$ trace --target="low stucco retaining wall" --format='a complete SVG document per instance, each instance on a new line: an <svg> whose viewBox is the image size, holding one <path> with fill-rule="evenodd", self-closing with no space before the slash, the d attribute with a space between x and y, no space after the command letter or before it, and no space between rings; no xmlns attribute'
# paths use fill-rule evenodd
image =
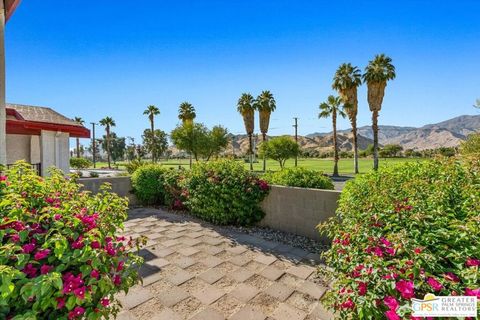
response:
<svg viewBox="0 0 480 320"><path fill-rule="evenodd" d="M265 218L258 224L262 226L267 226L273 229L289 232L307 237L324 242L329 240L321 237L316 229L316 226L330 217L334 216L337 208L337 202L341 193L341 191L300 188L279 186L272 186L270 192L261 205L265 213ZM112 191L123 197L128 197L131 205L134 205L138 203L134 195L130 192L132 189L130 177L109 177L107 178L82 178L77 181L84 185L84 189L96 194L103 183L107 182L112 185Z"/></svg>
<svg viewBox="0 0 480 320"><path fill-rule="evenodd" d="M324 242L329 240L321 237L316 229L316 226L330 217L334 216L337 208L337 202L341 193L340 191L301 188L278 186L272 186L269 194L262 204L262 208L266 214L260 225L304 236Z"/></svg>
<svg viewBox="0 0 480 320"><path fill-rule="evenodd" d="M99 191L102 184L107 183L111 183L112 191L123 197L128 197L130 205L134 205L138 202L134 194L131 193L132 188L131 181L130 177L104 177L100 178L81 178L77 181L84 186L83 189L90 191L95 194Z"/></svg>

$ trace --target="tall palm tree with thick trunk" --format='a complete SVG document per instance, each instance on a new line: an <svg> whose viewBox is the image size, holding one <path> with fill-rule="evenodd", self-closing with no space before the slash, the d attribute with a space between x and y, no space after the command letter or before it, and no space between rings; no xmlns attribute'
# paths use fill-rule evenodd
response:
<svg viewBox="0 0 480 320"><path fill-rule="evenodd" d="M253 142L252 138L254 130L254 119L255 105L255 101L252 95L248 93L243 93L239 99L237 103L237 111L242 115L244 122L245 127L249 140L249 144L250 170L253 170L252 156L253 152Z"/></svg>
<svg viewBox="0 0 480 320"><path fill-rule="evenodd" d="M108 168L111 168L111 153L110 146L111 128L116 126L115 122L112 118L107 116L99 121L100 125L104 126L105 127L106 137L106 148L107 156Z"/></svg>
<svg viewBox="0 0 480 320"><path fill-rule="evenodd" d="M373 60L369 61L364 73L362 76L363 80L367 85L368 91L368 101L369 107L372 113L373 146L374 164L373 169L378 170L378 118L382 105L386 87L388 81L392 80L396 77L395 68L392 63L392 59L384 54L380 54L375 56Z"/></svg>
<svg viewBox="0 0 480 320"><path fill-rule="evenodd" d="M80 158L80 141L78 137L76 139L76 154L77 158ZM84 124L84 120L80 117L75 117L73 120L79 124L83 126Z"/></svg>
<svg viewBox="0 0 480 320"><path fill-rule="evenodd" d="M194 106L188 102L182 102L179 107L178 113L178 117L182 122L183 124L188 123L192 123L195 118L196 118L196 114Z"/></svg>
<svg viewBox="0 0 480 320"><path fill-rule="evenodd" d="M357 121L358 106L357 89L362 83L361 74L359 68L348 63L343 63L338 68L333 79L332 88L338 92L344 104L346 112L351 123L352 129L354 159L354 172L359 174L358 155Z"/></svg>
<svg viewBox="0 0 480 320"><path fill-rule="evenodd" d="M330 95L327 99L327 101L320 104L319 108L320 112L318 116L320 118L325 118L332 117L333 132L334 154L334 165L333 176L338 177L338 163L339 159L338 152L337 131L336 127L337 121L337 116L346 117L343 106L343 102L341 98Z"/></svg>
<svg viewBox="0 0 480 320"><path fill-rule="evenodd" d="M273 95L270 91L262 91L255 101L255 109L259 110L260 125L260 129L263 138L263 142L265 142L267 137L268 127L269 129L270 116L272 112L276 109L276 102ZM266 159L264 156L263 161L263 171L266 171Z"/></svg>
<svg viewBox="0 0 480 320"><path fill-rule="evenodd" d="M153 138L155 137L154 124L155 116L160 114L160 111L157 107L153 105L149 105L145 111L142 113L145 115L147 115L150 122L151 131L152 137ZM153 154L152 152L152 161L154 162L156 161L154 152Z"/></svg>

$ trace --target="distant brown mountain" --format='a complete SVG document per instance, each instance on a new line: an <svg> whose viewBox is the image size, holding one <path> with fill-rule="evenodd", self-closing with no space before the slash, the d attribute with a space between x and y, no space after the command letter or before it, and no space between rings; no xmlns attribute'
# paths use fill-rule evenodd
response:
<svg viewBox="0 0 480 320"><path fill-rule="evenodd" d="M440 147L457 147L469 134L480 130L480 115L464 115L434 124L429 124L419 128L411 127L389 126L379 126L379 142L384 145L387 144L400 144L405 149L423 150L428 149L434 149ZM358 129L358 134L369 139L373 139L373 133L370 126L363 126ZM315 133L306 136L311 137L330 135L330 133ZM344 134L350 131L348 130L338 131Z"/></svg>

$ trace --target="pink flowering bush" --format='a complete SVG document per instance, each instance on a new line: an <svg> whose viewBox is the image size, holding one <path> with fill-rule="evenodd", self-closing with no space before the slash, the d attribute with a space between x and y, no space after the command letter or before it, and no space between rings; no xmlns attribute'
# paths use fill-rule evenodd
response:
<svg viewBox="0 0 480 320"><path fill-rule="evenodd" d="M270 188L267 182L258 178L244 167L243 164L232 160L221 160L211 162L199 163L195 164L191 170L185 172L185 176L180 183L183 189L183 195L185 198L185 204L192 213L208 221L219 224L250 225L261 220L264 214L260 207L260 202L265 198L268 193Z"/></svg>
<svg viewBox="0 0 480 320"><path fill-rule="evenodd" d="M341 197L336 217L319 226L322 233L326 234L333 240L331 248L323 255L331 270L325 272L332 282L332 287L322 302L337 312L342 319L412 319L410 307L412 298L424 299L425 294L480 296L480 161L435 160L404 164L391 167L357 177L346 185Z"/></svg>
<svg viewBox="0 0 480 320"><path fill-rule="evenodd" d="M60 171L52 171L51 176L45 179L37 176L26 163L18 163L0 178L0 319L94 319L105 318L118 312L119 305L114 296L117 292L125 291L138 282L137 268L142 259L132 252L134 248L138 249L138 244L116 235L127 215L127 200L109 192L108 188L104 187L101 193L94 196L80 190L78 185L72 180L64 177Z"/></svg>

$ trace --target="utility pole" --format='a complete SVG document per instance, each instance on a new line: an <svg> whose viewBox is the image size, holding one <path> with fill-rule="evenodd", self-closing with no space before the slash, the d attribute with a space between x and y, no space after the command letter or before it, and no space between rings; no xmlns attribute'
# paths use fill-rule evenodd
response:
<svg viewBox="0 0 480 320"><path fill-rule="evenodd" d="M295 141L298 145L298 133L297 135L298 127L298 118L296 117L292 118L294 119L295 123L293 126L295 129ZM298 157L298 155L296 155L295 158L295 167L297 167Z"/></svg>
<svg viewBox="0 0 480 320"><path fill-rule="evenodd" d="M95 131L95 127L96 123L92 122L91 121L92 127L92 132L93 136L92 143L92 153L93 163L93 167L96 168L96 146Z"/></svg>

